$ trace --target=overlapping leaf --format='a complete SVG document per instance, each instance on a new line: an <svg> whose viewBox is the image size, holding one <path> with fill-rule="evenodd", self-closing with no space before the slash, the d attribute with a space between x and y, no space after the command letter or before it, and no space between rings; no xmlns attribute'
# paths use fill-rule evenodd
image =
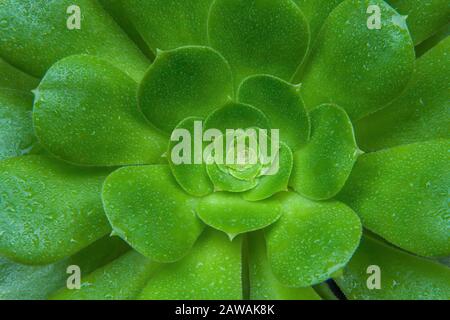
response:
<svg viewBox="0 0 450 320"><path fill-rule="evenodd" d="M110 232L110 227L104 214L101 199L101 186L108 171L93 169L84 169L65 164L47 157L38 155L3 160L0 165L0 254L14 261L27 264L46 264L60 260L77 252Z"/></svg>
<svg viewBox="0 0 450 320"><path fill-rule="evenodd" d="M83 165L110 166L157 163L161 161L161 157L167 146L167 139L148 123L138 110L136 96L137 84L125 74L108 63L91 56L80 55L66 58L53 65L44 78L35 92L35 100L33 116L35 130L41 144L49 151L58 157L70 162Z"/></svg>

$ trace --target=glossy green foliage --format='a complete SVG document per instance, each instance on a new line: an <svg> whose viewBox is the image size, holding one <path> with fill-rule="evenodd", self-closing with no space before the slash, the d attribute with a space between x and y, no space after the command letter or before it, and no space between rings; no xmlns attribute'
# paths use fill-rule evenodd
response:
<svg viewBox="0 0 450 320"><path fill-rule="evenodd" d="M416 45L420 43L435 33L439 29L446 24L448 24L450 19L450 3L446 0L410 0L406 1L402 0L386 0L389 4L401 14L407 16L407 24L413 40Z"/></svg>
<svg viewBox="0 0 450 320"><path fill-rule="evenodd" d="M108 172L104 170L86 169L71 166L43 156L25 156L1 161L0 167L0 254L9 259L26 264L45 264L54 262L71 255L77 252L111 231L103 210L101 200L101 187L104 179Z"/></svg>
<svg viewBox="0 0 450 320"><path fill-rule="evenodd" d="M39 80L27 74L11 65L7 62L4 59L0 58L0 88L6 88L27 91L34 89L38 86Z"/></svg>
<svg viewBox="0 0 450 320"><path fill-rule="evenodd" d="M135 43L142 52L151 60L153 60L155 56L151 49L149 47L146 42L136 29L135 24L131 21L130 17L125 11L127 7L127 3L130 3L130 1L116 0L97 0L102 6L113 18L122 29ZM145 1L146 4L148 1Z"/></svg>
<svg viewBox="0 0 450 320"><path fill-rule="evenodd" d="M447 263L450 252L448 196L449 184L449 55L448 27L450 3L439 0L0 0L0 298L61 299L285 299L302 300L337 299L328 280L333 277L349 299L450 299L449 268L434 262ZM381 266L381 290L369 290L370 266ZM69 265L81 267L81 290L71 290ZM361 239L363 227L374 238Z"/></svg>
<svg viewBox="0 0 450 320"><path fill-rule="evenodd" d="M179 122L190 116L206 117L211 112L226 103L232 94L232 76L228 64L219 53L208 47L199 47L189 46L170 51L158 52L157 58L147 72L139 88L139 107L153 125L167 132L171 132Z"/></svg>
<svg viewBox="0 0 450 320"><path fill-rule="evenodd" d="M450 269L435 262L418 257L397 249L366 235L363 239L359 248L352 259L344 270L343 275L334 279L338 284L348 298L354 300L396 300L400 299L411 300L450 300ZM375 266L379 267L380 289L368 290L368 284L373 285L376 280L369 279L377 275L372 271L367 271L370 266Z"/></svg>
<svg viewBox="0 0 450 320"><path fill-rule="evenodd" d="M9 89L0 88L0 160L27 154L38 148L37 144L37 140L34 134L32 123L32 108L33 98L31 93Z"/></svg>
<svg viewBox="0 0 450 320"><path fill-rule="evenodd" d="M268 257L273 273L282 284L292 287L305 287L325 281L334 273L343 268L350 259L358 246L362 230L358 217L350 208L343 204L335 201L319 203L308 200L294 193L289 193L282 196L282 215L278 222L266 230Z"/></svg>
<svg viewBox="0 0 450 320"><path fill-rule="evenodd" d="M126 300L135 299L144 287L149 277L158 269L159 265L149 260L135 251L131 251L115 260L103 267L96 270L82 279L81 289L77 290L70 290L64 287L49 298L55 300Z"/></svg>
<svg viewBox="0 0 450 320"><path fill-rule="evenodd" d="M241 275L242 271L241 252L242 241L239 237L232 242L223 234L210 230L208 230L201 236L189 255L182 260L173 264L167 265L150 278L147 285L139 296L140 299L146 299L159 300L163 299L178 300L235 300L242 299L242 290Z"/></svg>
<svg viewBox="0 0 450 320"><path fill-rule="evenodd" d="M331 198L337 194L342 188L351 172L354 164L360 151L357 147L355 140L352 123L343 109L335 105L325 104L313 109L310 114L312 129L312 134L310 142L303 148L297 151L294 156L294 167L290 182L290 186L298 192L309 198L317 200L323 200Z"/></svg>
<svg viewBox="0 0 450 320"><path fill-rule="evenodd" d="M173 49L187 45L207 45L207 20L209 9L213 0L192 0L188 1L170 0L119 0L123 6L123 14L131 21L136 29L152 50L156 53L156 49L166 50Z"/></svg>
<svg viewBox="0 0 450 320"><path fill-rule="evenodd" d="M154 261L161 262L173 262L182 258L192 246L203 229L203 225L197 218L194 210L196 203L195 199L186 194L177 184L170 171L169 167L165 165L156 165L154 166L125 167L118 170L109 176L105 182L103 190L103 201L106 213L116 235L120 236L136 250Z"/></svg>
<svg viewBox="0 0 450 320"><path fill-rule="evenodd" d="M264 201L254 202L247 201L236 195L229 193L215 193L204 198L200 201L196 210L200 218L207 224L228 234L232 238L239 234L261 229L275 222L281 216L281 207L280 203L275 197Z"/></svg>
<svg viewBox="0 0 450 320"><path fill-rule="evenodd" d="M31 2L18 0L5 0L0 3L0 52L5 59L14 65L34 76L41 77L52 64L65 57L76 54L91 54L107 60L121 69L134 79L138 80L142 77L148 63L145 57L96 1L84 0L36 0ZM77 5L80 9L82 18L81 29L70 30L67 26L67 20L74 11L68 14L68 8L73 5Z"/></svg>
<svg viewBox="0 0 450 320"><path fill-rule="evenodd" d="M309 138L310 132L310 126L309 119L304 104L300 95L300 86L296 86L275 77L264 75L256 75L248 78L243 81L239 87L237 96L239 101L256 107L265 114L269 121L271 128L280 130L280 139L288 145L293 151L306 144Z"/></svg>
<svg viewBox="0 0 450 320"><path fill-rule="evenodd" d="M365 227L376 233L395 245L414 253L425 256L441 256L450 254L449 228L450 224L448 204L448 190L450 178L448 150L450 146L449 140L438 140L397 147L361 156L358 160L346 186L338 197L356 211L361 218Z"/></svg>
<svg viewBox="0 0 450 320"><path fill-rule="evenodd" d="M414 47L404 19L382 0L346 0L331 13L325 23L316 41L303 74L302 85L302 95L308 109L312 109L321 104L329 102L338 104L346 110L352 120L356 120L381 108L397 96L406 86L411 76L414 66ZM366 12L369 5L378 5L381 10L381 30L370 30L367 25L369 16Z"/></svg>
<svg viewBox="0 0 450 320"><path fill-rule="evenodd" d="M4 258L0 258L0 299L5 300L14 300L47 299L49 295L66 285L68 277L71 276L67 272L69 266L78 266L83 276L108 263L127 251L129 248L126 244L117 238L110 238L107 236L87 247L73 256L49 265L32 266L15 263Z"/></svg>
<svg viewBox="0 0 450 320"><path fill-rule="evenodd" d="M58 157L73 163L84 165L107 166L113 166L135 164L148 164L160 162L161 157L167 146L167 140L150 125L138 110L136 96L137 85L130 77L108 63L91 56L79 55L64 59L53 65L44 78L35 92L35 100L33 116L35 130L41 144L49 151Z"/></svg>
<svg viewBox="0 0 450 320"><path fill-rule="evenodd" d="M312 38L312 43L314 43L315 38L317 34L320 30L324 23L326 19L336 6L340 4L344 0L292 0L298 5L308 21Z"/></svg>
<svg viewBox="0 0 450 320"><path fill-rule="evenodd" d="M249 75L267 73L284 79L289 80L303 60L309 45L309 29L305 18L299 8L290 0L215 0L210 11L208 23L208 30L209 42L211 46L221 52L230 63L234 71L237 83Z"/></svg>
<svg viewBox="0 0 450 320"><path fill-rule="evenodd" d="M193 136L195 140L196 135L195 124L198 123L202 129L203 125L202 118L190 117L184 120L176 127L174 132L179 132L179 130L183 130L184 135L176 136L172 135L167 156L173 176L174 176L180 186L189 194L200 197L210 194L214 191L214 187L207 173L205 164L203 159L198 159L200 163L196 164L195 157L196 147L192 140ZM185 151L182 144L181 147L178 146L184 141L188 141L189 149L191 153L186 162L187 163L176 163L172 160L176 158L183 158ZM203 156L203 150L201 150L201 156ZM202 143L199 147L203 147Z"/></svg>
<svg viewBox="0 0 450 320"><path fill-rule="evenodd" d="M450 92L449 88L450 78L450 65L449 60L450 42L448 37L416 61L416 70L413 78L405 91L396 99L385 108L374 114L363 119L356 124L357 137L362 149L369 151L373 151L395 146L440 138L450 138Z"/></svg>
<svg viewBox="0 0 450 320"><path fill-rule="evenodd" d="M254 233L249 236L249 245L248 249L249 261L250 291L250 300L320 300L320 296L311 287L301 288L294 288L288 287L280 283L273 274L267 256L265 241L263 233Z"/></svg>

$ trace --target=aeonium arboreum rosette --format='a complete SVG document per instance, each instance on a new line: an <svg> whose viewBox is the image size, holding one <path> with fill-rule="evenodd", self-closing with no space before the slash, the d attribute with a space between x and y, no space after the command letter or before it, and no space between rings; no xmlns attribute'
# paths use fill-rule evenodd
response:
<svg viewBox="0 0 450 320"><path fill-rule="evenodd" d="M447 0L404 1L390 0L113 0L3 0L0 9L0 299L336 299L328 284L334 282L348 299L450 299L450 272L443 259L450 254L450 218L448 206L450 48L446 31L450 10Z"/></svg>

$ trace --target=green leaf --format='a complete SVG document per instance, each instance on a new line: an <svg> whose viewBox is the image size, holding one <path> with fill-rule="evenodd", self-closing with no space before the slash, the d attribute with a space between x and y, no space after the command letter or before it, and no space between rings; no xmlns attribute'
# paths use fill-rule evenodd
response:
<svg viewBox="0 0 450 320"><path fill-rule="evenodd" d="M230 63L234 71L237 84L247 76L255 74L270 74L286 80L290 79L303 60L309 45L309 30L306 20L299 8L291 0L216 0L211 7L208 24L208 33L210 45L220 51Z"/></svg>
<svg viewBox="0 0 450 320"><path fill-rule="evenodd" d="M417 58L422 56L428 51L433 48L439 43L445 39L450 35L450 23L449 23L442 28L432 36L426 40L424 41L419 45L415 47L416 54Z"/></svg>
<svg viewBox="0 0 450 320"><path fill-rule="evenodd" d="M356 124L356 131L358 140L364 150L373 151L395 146L440 138L450 138L450 125L448 120L450 116L450 92L449 88L450 78L450 67L448 55L450 51L450 38L448 38L429 51L417 61L415 74L406 91L385 108L363 119Z"/></svg>
<svg viewBox="0 0 450 320"><path fill-rule="evenodd" d="M443 26L449 22L450 14L450 3L446 0L410 0L406 1L402 0L386 0L389 4L401 14L407 16L407 20L406 21L415 45L420 43L432 35Z"/></svg>
<svg viewBox="0 0 450 320"><path fill-rule="evenodd" d="M99 2L105 10L105 11L109 13L117 23L134 42L143 53L152 61L154 60L155 56L143 38L139 33L136 28L134 23L130 20L130 16L126 12L126 10L129 6L130 1L116 0L99 0ZM140 4L144 3L148 3L148 1L143 2L139 1Z"/></svg>
<svg viewBox="0 0 450 320"><path fill-rule="evenodd" d="M362 231L361 224L356 214L344 204L337 202L325 202L319 203L308 200L294 193L288 193L281 198L282 204L282 215L278 222L266 231L268 258L273 272L277 279L283 284L290 287L305 287L320 283L326 280L346 265L358 246Z"/></svg>
<svg viewBox="0 0 450 320"><path fill-rule="evenodd" d="M105 266L82 278L81 289L77 290L70 290L66 288L61 289L50 297L53 300L128 300L135 299L139 294L151 276L159 266L157 263L152 262L135 251L130 252L115 260Z"/></svg>
<svg viewBox="0 0 450 320"><path fill-rule="evenodd" d="M406 86L413 72L415 56L413 44L403 17L399 15L382 0L346 0L333 11L326 21L319 35L304 71L302 96L308 109L312 109L320 104L329 102L338 104L346 110L352 120L356 120L381 108L396 97ZM370 15L366 13L369 5L378 5L381 10L381 30L370 30L367 25Z"/></svg>
<svg viewBox="0 0 450 320"><path fill-rule="evenodd" d="M100 194L103 181L108 172L104 170L84 169L59 162L43 156L28 156L1 161L0 167L0 254L7 258L20 263L29 264L48 264L72 255L110 232L110 228L103 210Z"/></svg>
<svg viewBox="0 0 450 320"><path fill-rule="evenodd" d="M118 238L111 238L107 236L89 246L73 256L58 262L52 264L39 266L33 266L18 264L0 257L0 299L5 300L40 300L47 299L51 293L65 286L68 278L71 275L67 273L68 267L74 265L80 267L82 275L87 274L113 260L128 250L128 246Z"/></svg>
<svg viewBox="0 0 450 320"><path fill-rule="evenodd" d="M39 80L27 74L11 65L0 57L0 88L6 88L27 91L34 89L38 86Z"/></svg>
<svg viewBox="0 0 450 320"><path fill-rule="evenodd" d="M242 242L240 238L230 242L225 235L219 233L208 229L200 238L189 255L182 260L173 264L166 265L162 268L151 278L139 297L141 299L168 300L236 300L242 299L242 289L241 276L242 272L241 253Z"/></svg>
<svg viewBox="0 0 450 320"><path fill-rule="evenodd" d="M178 185L172 175L168 166L162 165L155 166L125 167L114 172L106 179L103 190L103 201L105 210L115 234L122 238L140 253L156 262L174 262L185 256L203 230L203 226L196 216L194 209L196 205L195 199L186 194Z"/></svg>
<svg viewBox="0 0 450 320"><path fill-rule="evenodd" d="M205 130L212 129L217 129L224 135L228 129L243 129L252 128L269 129L270 127L267 117L258 109L252 106L240 103L230 102L210 114L205 122Z"/></svg>
<svg viewBox="0 0 450 320"><path fill-rule="evenodd" d="M310 127L309 118L302 99L300 96L300 87L291 84L275 77L264 75L256 75L245 79L241 84L238 91L238 99L239 101L256 107L266 115L270 123L270 128L280 130L280 139L288 145L291 150L295 150L307 143L310 133Z"/></svg>
<svg viewBox="0 0 450 320"><path fill-rule="evenodd" d="M333 11L333 9L339 5L344 0L293 0L300 8L304 14L309 24L311 34L312 42L313 42L324 23L329 14Z"/></svg>
<svg viewBox="0 0 450 320"><path fill-rule="evenodd" d="M137 164L147 164L159 162L163 153L167 147L167 140L153 128L149 124L138 110L136 98L137 85L132 79L108 63L91 56L72 56L56 63L48 72L35 92L36 96L33 117L36 133L42 145L53 154L70 162L83 165L110 166Z"/></svg>
<svg viewBox="0 0 450 320"><path fill-rule="evenodd" d="M232 238L239 234L248 232L264 228L278 220L281 214L280 202L275 198L257 202L246 201L238 195L222 192L210 195L201 199L196 209L198 216L207 224L212 227L228 234Z"/></svg>
<svg viewBox="0 0 450 320"><path fill-rule="evenodd" d="M233 92L231 71L227 62L219 53L208 47L202 47L188 46L169 51L159 51L155 61L146 74L139 88L139 102L140 108L149 120L157 127L167 132L172 132L176 125L186 118L191 116L206 117L212 111L226 103Z"/></svg>
<svg viewBox="0 0 450 320"><path fill-rule="evenodd" d="M441 256L450 254L449 230L450 224L448 201L448 192L450 177L448 152L450 145L449 140L437 140L398 147L364 155L359 158L350 177L339 198L355 210L361 218L364 226L394 244L404 249L423 256Z"/></svg>
<svg viewBox="0 0 450 320"><path fill-rule="evenodd" d="M288 190L289 178L290 178L293 166L293 154L287 145L281 142L276 161L278 163L273 165L278 165L278 170L269 175L262 175L258 178L257 185L251 190L243 194L243 199L250 201L258 201L266 199L279 192L286 191Z"/></svg>
<svg viewBox="0 0 450 320"><path fill-rule="evenodd" d="M362 241L360 247L344 270L343 276L334 279L349 299L370 300L446 300L450 299L450 269L435 262L406 253L370 237L365 236ZM373 277L377 275L373 272L367 272L370 266L379 266L381 290L369 290L367 284L373 284Z"/></svg>
<svg viewBox="0 0 450 320"><path fill-rule="evenodd" d="M201 128L203 127L202 118L192 117L185 119L176 127L175 131L188 130L183 133L189 133L189 137L182 137L182 141L176 140L171 140L168 152L168 160L172 173L180 186L188 193L194 196L202 197L211 193L214 191L214 187L207 173L205 164L202 157L201 164L195 164L195 155L196 149L195 142L199 143L201 154L203 158L203 143L202 137L196 137L195 125L197 121ZM182 163L180 164L173 161L175 157L183 157L186 150L180 151L178 145L180 144L184 146L185 141L188 147L187 149L191 151L188 163ZM188 143L184 140L188 138ZM177 139L180 137L171 137Z"/></svg>
<svg viewBox="0 0 450 320"><path fill-rule="evenodd" d="M280 283L273 274L267 256L264 235L261 233L255 233L249 236L249 251L248 249L249 259L250 287L250 300L321 300L320 296L311 287L301 288L290 288Z"/></svg>
<svg viewBox="0 0 450 320"><path fill-rule="evenodd" d="M336 105L324 104L314 109L310 114L312 125L312 136L308 145L294 154L294 163L293 172L291 177L290 186L298 192L307 197L316 200L323 200L331 198L337 194L343 187L350 174L354 164L360 152L356 144L352 124L345 111Z"/></svg>
<svg viewBox="0 0 450 320"><path fill-rule="evenodd" d="M136 29L155 53L157 49L166 50L188 45L207 45L207 20L209 9L213 0L192 0L188 1L170 0L120 0L123 4L123 10L122 15L126 16L134 25Z"/></svg>
<svg viewBox="0 0 450 320"><path fill-rule="evenodd" d="M38 148L37 140L34 134L32 123L32 111L33 97L30 93L14 90L0 88L0 160L27 154Z"/></svg>
<svg viewBox="0 0 450 320"><path fill-rule="evenodd" d="M0 20L2 24L0 28L0 55L15 66L37 77L42 77L52 64L65 57L76 54L90 54L105 59L125 72L136 81L142 78L148 63L148 61L126 35L96 1L84 0L61 0L57 1L37 0L31 2L18 0L5 0L0 3ZM68 8L75 4L81 9L81 29L70 30L67 25L73 14L67 14Z"/></svg>

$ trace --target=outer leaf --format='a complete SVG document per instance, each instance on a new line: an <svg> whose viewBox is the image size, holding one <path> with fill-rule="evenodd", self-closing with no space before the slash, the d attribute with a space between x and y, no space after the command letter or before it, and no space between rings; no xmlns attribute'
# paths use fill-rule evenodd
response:
<svg viewBox="0 0 450 320"><path fill-rule="evenodd" d="M32 105L33 101L31 93L7 89L0 89L0 160L18 156L30 153L34 149L36 149L38 144L32 126Z"/></svg>
<svg viewBox="0 0 450 320"><path fill-rule="evenodd" d="M309 45L309 31L307 23L300 9L291 0L215 0L210 11L208 26L208 33L211 46L222 52L233 67L237 83L248 75L267 73L288 80L294 73L303 60Z"/></svg>
<svg viewBox="0 0 450 320"><path fill-rule="evenodd" d="M174 152L174 148L181 142L177 141L171 141L169 146L168 155L168 160L172 173L180 186L189 194L200 197L211 193L214 191L214 187L206 171L206 166L202 160L202 164L195 164L195 139L197 133L195 131L195 122L201 122L202 118L191 117L182 121L175 129L181 130L185 129L190 133L191 137L195 138L190 140L191 158L190 164L175 164L172 157L173 157L172 152ZM202 137L199 138L202 142Z"/></svg>
<svg viewBox="0 0 450 320"><path fill-rule="evenodd" d="M409 29L412 37L416 45L420 43L432 35L443 26L449 22L450 18L450 3L446 0L410 0L406 1L402 0L387 0L388 3L401 14L407 16L408 29Z"/></svg>
<svg viewBox="0 0 450 320"><path fill-rule="evenodd" d="M448 24L442 28L432 36L431 37L424 41L419 45L415 47L416 54L417 58L422 56L428 51L433 48L439 43L450 35L450 23Z"/></svg>
<svg viewBox="0 0 450 320"><path fill-rule="evenodd" d="M64 288L52 295L50 299L57 300L126 300L135 299L139 294L147 282L149 278L158 267L158 264L150 261L135 251L131 251L114 261L90 274L82 279L81 290L71 290Z"/></svg>
<svg viewBox="0 0 450 320"><path fill-rule="evenodd" d="M241 84L238 91L238 99L240 102L255 106L266 115L269 120L271 128L280 130L280 139L286 143L293 151L307 143L310 133L310 127L309 118L299 92L300 87L296 86L277 78L266 75L256 75L245 79Z"/></svg>
<svg viewBox="0 0 450 320"><path fill-rule="evenodd" d="M112 166L131 164L146 164L159 162L162 154L167 146L166 139L148 124L137 108L136 93L137 87L135 82L119 70L103 61L91 56L73 56L57 62L48 72L37 89L33 116L36 133L42 145L52 153L70 162L85 165Z"/></svg>
<svg viewBox="0 0 450 320"><path fill-rule="evenodd" d="M354 164L360 152L356 144L352 124L344 110L335 105L326 104L318 107L312 111L310 115L312 124L312 135L311 140L306 147L297 151L294 156L294 165L293 172L291 177L290 186L303 195L309 198L317 200L322 200L331 198L337 194L343 187L350 174Z"/></svg>
<svg viewBox="0 0 450 320"><path fill-rule="evenodd" d="M279 168L278 172L272 175L263 175L259 177L257 186L251 190L242 195L244 199L250 201L258 201L266 199L274 195L279 192L286 191L288 190L288 185L292 170L293 166L293 156L291 151L287 145L281 142L278 157L278 162Z"/></svg>
<svg viewBox="0 0 450 320"><path fill-rule="evenodd" d="M450 116L450 65L448 56L450 51L450 38L449 37L417 60L415 73L414 77L403 94L382 110L359 121L356 126L358 139L363 149L368 151L372 151L399 145L441 138L450 138L450 125L448 120Z"/></svg>
<svg viewBox="0 0 450 320"><path fill-rule="evenodd" d="M52 64L65 57L76 54L90 54L103 58L121 69L137 81L142 77L147 65L148 61L96 1L84 0L36 0L32 1L10 0L3 0L0 5L0 21L3 21L0 30L0 54L9 62L36 77L41 77ZM67 21L71 15L66 12L71 5L77 5L81 10L82 19L80 30L70 30L67 26Z"/></svg>
<svg viewBox="0 0 450 320"><path fill-rule="evenodd" d="M448 140L433 141L408 145L364 155L359 158L349 179L339 198L355 210L360 216L365 227L378 234L390 242L404 249L420 255L429 256L440 256L450 254L450 246L449 235L450 219L448 205L448 192L450 177L448 151L450 144Z"/></svg>
<svg viewBox="0 0 450 320"><path fill-rule="evenodd" d="M208 47L196 47L190 46L169 51L159 52L154 63L147 72L139 88L139 104L142 111L153 124L166 132L170 132L184 119L191 116L205 117L212 111L226 103L233 92L231 71L227 62L219 53Z"/></svg>
<svg viewBox="0 0 450 320"><path fill-rule="evenodd" d="M113 18L125 32L135 43L142 52L153 61L155 57L153 53L143 38L139 33L136 28L134 24L130 19L130 16L126 12L127 7L129 7L130 1L116 0L98 0L102 6ZM141 1L138 3L148 3L148 1L143 2Z"/></svg>
<svg viewBox="0 0 450 320"><path fill-rule="evenodd" d="M307 108L311 109L323 103L332 102L344 107L351 119L358 119L379 109L392 100L405 88L413 71L414 63L414 50L412 41L403 18L382 0L346 0L334 10L326 21L316 42L308 63L304 71L302 95L306 104ZM377 5L381 8L382 22L382 28L378 30L370 30L367 25L369 16L366 12L369 5Z"/></svg>
<svg viewBox="0 0 450 320"><path fill-rule="evenodd" d="M26 264L46 264L54 262L73 254L97 240L109 232L110 228L103 211L100 195L101 186L108 171L77 168L51 159L43 156L29 156L4 160L0 164L0 254L9 259Z"/></svg>
<svg viewBox="0 0 450 320"><path fill-rule="evenodd" d="M0 299L5 300L28 300L32 299L37 300L47 299L50 294L66 285L67 279L71 275L67 273L68 266L77 265L80 269L83 275L88 274L99 267L101 267L125 252L129 247L123 242L116 238L105 237L98 241L71 257L50 265L36 266L31 266L14 263L3 258L0 258Z"/></svg>
<svg viewBox="0 0 450 320"><path fill-rule="evenodd" d="M125 15L134 25L149 46L156 52L157 49L167 50L187 45L207 45L207 21L208 13L212 0L192 0L188 1L170 0L118 0L123 3L123 15Z"/></svg>
<svg viewBox="0 0 450 320"><path fill-rule="evenodd" d="M159 165L155 166L125 167L116 171L106 179L103 191L103 201L106 213L115 233L127 242L139 252L157 262L173 262L182 258L190 249L203 229L201 222L197 218L194 211L196 202L182 191L172 176L168 166Z"/></svg>
<svg viewBox="0 0 450 320"><path fill-rule="evenodd" d="M36 88L39 82L37 79L25 73L11 65L0 57L0 88L5 88L21 90L28 91Z"/></svg>
<svg viewBox="0 0 450 320"><path fill-rule="evenodd" d="M343 276L335 279L338 284L349 299L374 300L398 300L402 299L409 300L446 300L450 299L450 269L444 266L428 260L414 256L383 243L370 237L366 236L352 259L344 270ZM374 265L379 267L381 272L381 290L369 290L367 286L369 275L367 271L368 267Z"/></svg>
<svg viewBox="0 0 450 320"><path fill-rule="evenodd" d="M141 299L174 300L235 300L242 299L242 290L241 275L242 271L241 254L241 239L237 239L231 243L224 235L208 229L200 238L190 254L182 260L176 263L164 266L151 278L139 297Z"/></svg>
<svg viewBox="0 0 450 320"><path fill-rule="evenodd" d="M304 288L290 288L280 283L273 274L266 254L265 240L263 234L255 233L249 237L249 262L250 284L250 299L255 300L321 300L320 296L310 287Z"/></svg>
<svg viewBox="0 0 450 320"><path fill-rule="evenodd" d="M228 234L232 238L239 234L248 232L264 228L278 220L281 214L280 202L275 197L264 201L254 202L247 201L236 195L228 193L215 193L202 199L199 203L196 209L199 217L207 224Z"/></svg>
<svg viewBox="0 0 450 320"><path fill-rule="evenodd" d="M305 287L325 281L333 274L345 266L358 246L362 231L361 224L356 214L344 204L337 202L330 202L318 203L305 199L294 193L288 193L281 199L283 205L282 210L283 214L278 222L266 231L268 257L274 274L281 283L290 287Z"/></svg>
<svg viewBox="0 0 450 320"><path fill-rule="evenodd" d="M315 37L320 30L324 22L328 16L333 10L336 6L340 4L344 0L293 0L300 8L309 23L312 39L314 42Z"/></svg>

